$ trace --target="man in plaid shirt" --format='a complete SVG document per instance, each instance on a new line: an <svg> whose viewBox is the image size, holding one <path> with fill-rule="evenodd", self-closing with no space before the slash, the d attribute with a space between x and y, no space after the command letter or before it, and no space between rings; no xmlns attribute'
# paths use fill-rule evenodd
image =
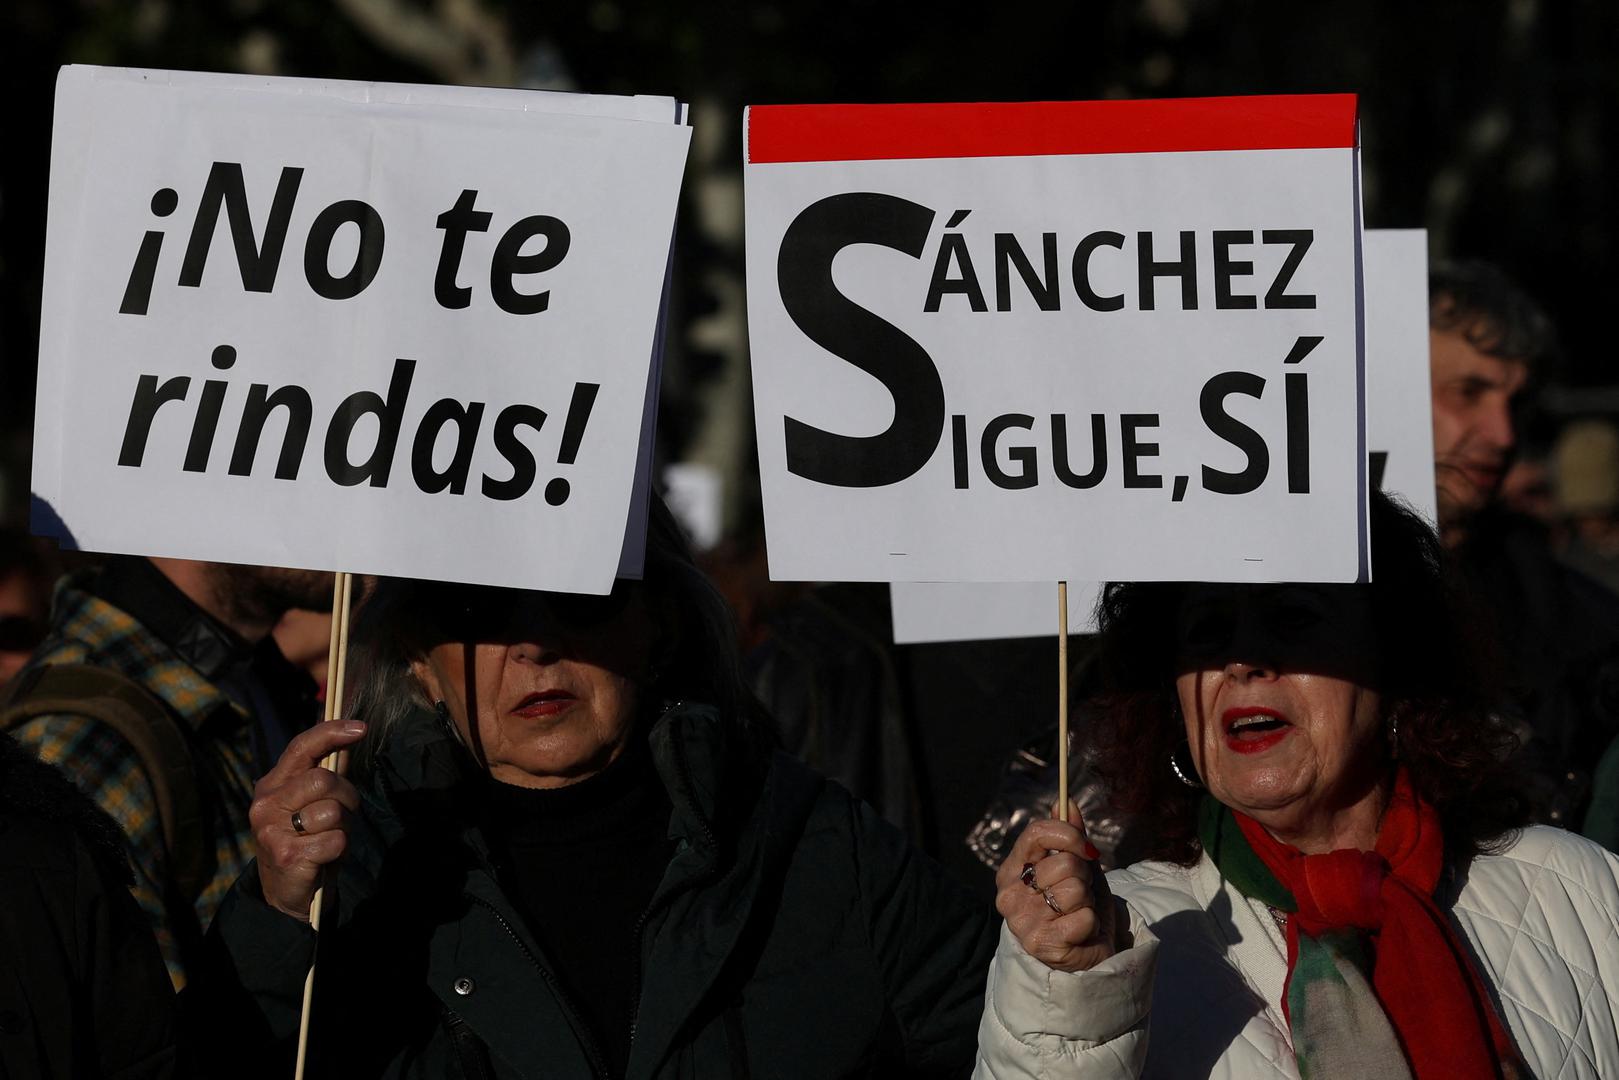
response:
<svg viewBox="0 0 1619 1080"><path fill-rule="evenodd" d="M17 741L60 768L118 822L128 836L135 875L134 895L151 920L176 990L186 985L188 960L223 898L255 852L247 814L256 780L273 764L291 736L318 719L315 683L282 658L269 634L277 620L290 607L324 609L331 604L331 575L323 573L119 556L97 571L63 579L54 596L50 632L19 678L44 665L85 664L114 671L140 684L168 708L188 743L207 831L191 842L211 844L210 877L197 895L186 897L175 881L159 818L157 788L135 749L116 730L88 716L65 713L35 717L13 730Z"/></svg>

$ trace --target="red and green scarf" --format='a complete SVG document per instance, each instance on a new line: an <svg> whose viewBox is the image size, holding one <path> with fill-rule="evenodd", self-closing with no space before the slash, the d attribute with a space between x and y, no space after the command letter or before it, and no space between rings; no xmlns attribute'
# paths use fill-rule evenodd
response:
<svg viewBox="0 0 1619 1080"><path fill-rule="evenodd" d="M1224 878L1246 896L1285 913L1288 974L1283 1000L1301 1076L1306 1079L1360 1076L1422 1080L1456 1077L1514 1079L1527 1073L1463 944L1433 899L1443 868L1443 835L1436 811L1416 795L1401 769L1373 851L1342 850L1308 856L1276 840L1252 820L1205 796L1200 814L1200 840Z"/></svg>

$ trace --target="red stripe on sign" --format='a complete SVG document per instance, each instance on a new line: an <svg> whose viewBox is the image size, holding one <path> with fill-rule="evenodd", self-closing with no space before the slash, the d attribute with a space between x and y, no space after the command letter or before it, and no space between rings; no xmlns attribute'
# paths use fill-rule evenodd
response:
<svg viewBox="0 0 1619 1080"><path fill-rule="evenodd" d="M1334 94L1072 102L753 106L748 113L748 162L761 163L1003 156L1022 156L1354 147L1357 103L1355 94Z"/></svg>

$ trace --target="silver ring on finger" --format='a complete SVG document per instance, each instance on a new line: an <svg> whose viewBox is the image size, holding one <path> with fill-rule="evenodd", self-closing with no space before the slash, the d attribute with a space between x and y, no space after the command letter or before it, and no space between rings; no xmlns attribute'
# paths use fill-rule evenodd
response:
<svg viewBox="0 0 1619 1080"><path fill-rule="evenodd" d="M291 823L295 832L299 834L305 834L307 829L302 817L301 810L292 812L291 819Z"/></svg>
<svg viewBox="0 0 1619 1080"><path fill-rule="evenodd" d="M1049 887L1041 890L1042 895L1046 906L1058 916L1066 914L1061 907L1055 900Z"/></svg>

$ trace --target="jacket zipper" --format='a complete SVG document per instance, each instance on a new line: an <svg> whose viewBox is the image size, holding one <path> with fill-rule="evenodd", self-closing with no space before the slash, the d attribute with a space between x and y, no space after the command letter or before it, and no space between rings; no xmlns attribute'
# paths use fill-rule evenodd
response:
<svg viewBox="0 0 1619 1080"><path fill-rule="evenodd" d="M445 1023L464 1075L470 1080L494 1080L486 1061L487 1051L479 1037L471 1029L466 1020L453 1010L445 1009Z"/></svg>
<svg viewBox="0 0 1619 1080"><path fill-rule="evenodd" d="M605 1059L592 1034L580 1019L570 1000L555 977L529 948L502 913L488 901L471 893L466 893L467 898L488 910L538 972L561 1004L570 1021L574 1025L589 1058L593 1073L601 1080L610 1080L611 1074Z"/></svg>

